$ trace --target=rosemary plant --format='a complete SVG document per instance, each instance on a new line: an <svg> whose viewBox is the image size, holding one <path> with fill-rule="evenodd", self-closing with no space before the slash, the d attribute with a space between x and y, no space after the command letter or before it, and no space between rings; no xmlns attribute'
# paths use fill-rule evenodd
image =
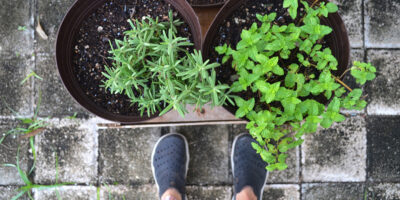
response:
<svg viewBox="0 0 400 200"><path fill-rule="evenodd" d="M193 45L188 38L176 36L178 32L177 28L183 23L181 21L173 19L173 15L171 11L169 13L169 20L165 22L160 22L158 18L154 19L147 17L141 21L129 22L132 28L131 30L124 32L125 36L123 40L115 40L115 49L110 42L113 65L112 67L105 66L106 72L102 74L107 78L103 85L113 93L117 94L119 93L127 95L131 100L132 104L136 104L141 112L141 115L146 112L149 116L159 111L161 115L174 108L183 116L188 112L185 108L187 104L196 105L196 108L200 108L211 101L211 106L218 106L223 105L226 100L230 101L229 94L229 86L219 83L216 79L216 74L215 69L220 64L214 63L204 62L201 53L196 50L190 54L190 49Z"/></svg>

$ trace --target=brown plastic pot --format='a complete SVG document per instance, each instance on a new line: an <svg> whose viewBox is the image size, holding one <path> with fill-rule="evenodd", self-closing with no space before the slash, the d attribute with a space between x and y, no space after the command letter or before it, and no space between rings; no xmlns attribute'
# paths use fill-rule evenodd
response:
<svg viewBox="0 0 400 200"><path fill-rule="evenodd" d="M338 70L333 73L336 75L341 75L347 69L349 61L350 53L350 48L348 36L347 31L344 24L342 19L338 13L332 13L334 14L329 14L328 18L321 18L321 24L329 26L333 29L333 32L329 35L325 37L325 40L332 51L332 53L338 61ZM209 28L203 41L202 46L202 52L205 59L209 59L212 51L216 48L212 45L214 40L217 36L218 31L220 26L224 23L225 19L229 18L241 5L246 3L249 0L229 0L220 10L217 15L214 19ZM326 103L329 101L324 97L317 97L317 100L322 103ZM224 107L231 112L233 113L237 110L231 106ZM307 0L309 2L313 4L314 0ZM240 34L240 30L237 34Z"/></svg>
<svg viewBox="0 0 400 200"><path fill-rule="evenodd" d="M150 119L158 116L158 113L151 117L143 116L129 116L112 113L97 105L87 97L85 93L82 90L74 75L72 62L73 46L74 40L82 22L99 7L104 4L107 0L77 0L69 10L62 22L58 31L58 34L56 42L56 61L60 77L66 88L75 100L82 106L90 112L105 119L128 124ZM163 0L170 4L180 13L184 20L189 26L193 36L194 46L197 50L201 48L201 29L198 18L190 5L184 0Z"/></svg>
<svg viewBox="0 0 400 200"><path fill-rule="evenodd" d="M215 7L219 7L223 5L228 1L226 0L222 1L224 2L209 4L203 4L189 3L192 7L197 8L204 8Z"/></svg>

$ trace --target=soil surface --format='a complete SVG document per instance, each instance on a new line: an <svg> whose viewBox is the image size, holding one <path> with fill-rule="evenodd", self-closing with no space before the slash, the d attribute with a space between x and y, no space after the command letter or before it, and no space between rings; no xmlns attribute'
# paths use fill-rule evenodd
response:
<svg viewBox="0 0 400 200"><path fill-rule="evenodd" d="M195 5L203 5L216 4L220 4L224 2L226 0L186 0L190 3L188 4Z"/></svg>
<svg viewBox="0 0 400 200"><path fill-rule="evenodd" d="M240 36L243 29L249 29L254 22L257 22L259 27L261 26L261 22L256 18L256 14L266 15L273 12L278 13L275 22L279 25L286 25L294 22L285 8L283 9L282 0L249 0L243 4L227 18L223 21L222 26L220 26L216 35L212 42L209 59L212 61L221 63L223 55L219 55L215 50L215 47L224 45L225 43L229 46L236 47L237 43L241 40ZM236 72L232 67L231 61L229 61L217 69L217 79L222 82L230 85L238 79ZM291 63L297 62L296 53L295 51L288 60L281 60L279 64L282 66L286 66ZM244 99L250 99L254 97L254 93L250 90L234 94L242 97ZM303 68L303 73L310 74L315 73L318 78L319 74L317 70L313 70L313 68ZM256 107L264 109L268 108L268 105L260 102L258 98L256 98ZM237 108L229 104L226 107L230 112L235 113ZM271 83L282 81L284 77L284 76L274 78L273 77ZM327 100L321 95L315 98L322 102ZM298 12L300 15L304 14L304 10L300 7ZM327 47L325 41L322 41L323 48ZM273 102L272 106L279 108L280 104L275 105ZM287 69L283 69L287 72Z"/></svg>
<svg viewBox="0 0 400 200"><path fill-rule="evenodd" d="M127 19L137 19L141 20L144 16L148 16L154 18L158 17L162 21L168 21L168 11L173 9L175 18L179 18L181 21L185 21L174 9L171 5L159 0L108 0L105 4L101 6L87 17L82 23L78 33L75 37L73 58L74 72L81 87L90 100L100 107L110 112L118 114L133 116L140 116L137 105L131 105L130 99L126 95L118 94L112 94L107 90L101 86L106 79L102 74L105 70L104 66L111 66L112 61L109 57L112 56L108 53L111 48L109 41L114 44L115 39L123 39L125 31L131 29ZM193 41L189 26L183 23L178 29L178 35L182 37L188 37L193 44Z"/></svg>

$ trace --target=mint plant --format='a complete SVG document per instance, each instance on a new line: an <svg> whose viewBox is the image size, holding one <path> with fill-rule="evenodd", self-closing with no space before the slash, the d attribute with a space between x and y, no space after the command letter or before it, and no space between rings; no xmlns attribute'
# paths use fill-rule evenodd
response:
<svg viewBox="0 0 400 200"><path fill-rule="evenodd" d="M188 112L185 107L188 104L196 105L196 108L200 108L211 101L211 106L218 106L223 105L226 100L231 101L228 93L229 89L228 85L220 84L216 79L216 74L215 69L220 64L214 63L204 62L201 53L195 49L193 53L190 53L190 47L194 45L186 38L177 36L177 28L183 23L178 20L174 20L171 10L169 13L169 20L165 22L159 22L158 18L154 19L147 17L141 21L129 22L133 30L126 31L124 39L115 41L116 48L110 43L113 63L112 67L105 67L106 71L103 75L108 79L104 83L104 87L108 88L111 92L116 94L121 93L127 95L131 100L132 104L137 104L142 115L146 112L149 116L159 111L161 115L172 109L176 109L182 116Z"/></svg>
<svg viewBox="0 0 400 200"><path fill-rule="evenodd" d="M264 161L268 163L267 170L283 170L287 168L286 160L288 156L287 151L303 143L303 134L316 132L319 125L327 129L335 122L342 122L346 117L339 113L342 108L361 110L366 106L361 89L352 89L340 80L344 73L339 77L335 76L334 71L337 70L338 63L331 50L323 44L324 37L332 32L331 27L320 24L320 18L327 17L329 13L337 12L338 8L335 4L315 1L311 6L304 0L284 0L283 7L287 9L294 22L286 24L277 24L275 12L264 16L257 15L258 23L253 23L250 29L241 31L241 39L235 47L225 45L216 47L216 51L223 56L222 63L230 62L240 78L231 85L231 91L236 95L234 99L237 107L236 117L246 117L249 121L246 127L258 143L252 143L253 147ZM348 70L360 85L374 79L376 70L371 64L354 62L354 66ZM329 101L327 106L316 100L319 95L325 96ZM301 4L305 12L297 14ZM242 95L252 93L253 97Z"/></svg>

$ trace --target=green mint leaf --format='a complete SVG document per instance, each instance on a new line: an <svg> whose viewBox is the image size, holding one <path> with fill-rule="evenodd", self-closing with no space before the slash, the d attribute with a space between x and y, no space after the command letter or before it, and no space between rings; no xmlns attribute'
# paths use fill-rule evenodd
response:
<svg viewBox="0 0 400 200"><path fill-rule="evenodd" d="M338 6L335 4L331 2L329 2L326 4L326 8L327 8L329 13L334 13L338 11Z"/></svg>

